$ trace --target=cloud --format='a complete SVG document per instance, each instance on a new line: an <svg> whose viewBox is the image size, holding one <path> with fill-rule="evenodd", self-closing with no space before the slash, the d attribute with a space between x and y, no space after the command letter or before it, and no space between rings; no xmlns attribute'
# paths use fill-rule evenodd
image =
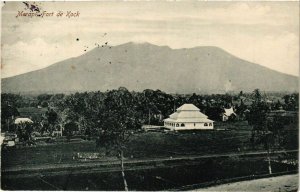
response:
<svg viewBox="0 0 300 192"><path fill-rule="evenodd" d="M48 66L54 63L70 57L81 55L84 49L80 46L75 44L58 44L54 43L50 44L46 42L40 38L35 38L28 42L20 41L14 44L10 45L4 44L2 48L2 67L1 74L2 78L3 78L43 68Z"/></svg>
<svg viewBox="0 0 300 192"><path fill-rule="evenodd" d="M274 34L265 35L257 36L249 36L241 34L236 36L232 38L232 44L228 44L228 42L223 42L221 46L225 48L231 53L241 58L264 66L275 70L294 75L299 75L299 44L296 42L299 42L299 36L292 33L286 32L282 32L284 33L274 35ZM242 50L239 48L243 46Z"/></svg>

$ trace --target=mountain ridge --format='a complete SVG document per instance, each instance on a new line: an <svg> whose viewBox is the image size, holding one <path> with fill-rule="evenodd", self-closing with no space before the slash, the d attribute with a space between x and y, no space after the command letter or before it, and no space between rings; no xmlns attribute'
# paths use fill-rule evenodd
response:
<svg viewBox="0 0 300 192"><path fill-rule="evenodd" d="M113 89L122 86L126 87L130 90L140 91L148 88L155 89L160 89L167 92L181 93L206 92L249 91L258 88L267 91L298 91L298 77L273 70L268 68L239 58L218 47L212 46L199 46L191 48L187 48L173 49L167 46L159 46L148 43L137 43L129 42L116 46L111 46L107 45L94 48L80 56L67 59L53 64L45 68L33 71L15 76L2 79L2 92L33 92L37 91L44 92L93 91L99 90L104 91L108 89Z"/></svg>

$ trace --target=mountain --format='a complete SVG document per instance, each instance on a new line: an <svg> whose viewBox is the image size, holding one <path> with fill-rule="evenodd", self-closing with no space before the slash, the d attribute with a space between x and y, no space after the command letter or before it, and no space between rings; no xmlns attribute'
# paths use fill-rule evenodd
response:
<svg viewBox="0 0 300 192"><path fill-rule="evenodd" d="M298 77L284 74L250 62L238 58L217 47L207 46L191 48L177 49L172 49L166 46L158 46L147 43L137 44L132 42L116 46L111 46L97 47L90 51L78 57L65 60L54 64L46 68L19 75L12 77L2 79L2 92L26 93L61 92L86 91L93 91L97 90L104 91L117 88L122 86L132 90L140 91L146 89L159 89L171 93L223 93L226 91L252 91L257 88L266 91L298 91Z"/></svg>

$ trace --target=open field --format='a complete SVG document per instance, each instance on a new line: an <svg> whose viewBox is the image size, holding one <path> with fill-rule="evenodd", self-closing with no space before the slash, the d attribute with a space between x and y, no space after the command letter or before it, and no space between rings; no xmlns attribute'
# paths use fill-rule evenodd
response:
<svg viewBox="0 0 300 192"><path fill-rule="evenodd" d="M183 186L198 183L213 182L225 179L244 176L266 174L268 170L266 159L266 152L260 147L253 149L250 144L251 128L245 124L240 126L235 124L223 124L227 131L199 131L177 132L144 132L134 133L131 137L124 152L126 177L129 184L130 190L158 190L177 189ZM75 139L70 142L59 140L53 143L13 149L2 150L2 189L11 189L60 190L122 190L123 188L118 159L108 155L96 160L79 160L75 158L77 153L103 153L103 149L97 147L94 140ZM284 164L272 161L272 166L274 173L296 170L298 166ZM297 131L290 132L291 141L297 141ZM297 149L297 145L291 145L287 149ZM277 160L280 154L274 154L272 159ZM297 152L292 152L293 159L297 156ZM286 149L278 149L276 151L281 151Z"/></svg>
<svg viewBox="0 0 300 192"><path fill-rule="evenodd" d="M148 132L136 133L132 135L130 140L127 144L124 154L125 158L147 158L170 157L189 155L206 155L223 153L255 151L260 149L252 149L250 142L251 131L246 129L243 130L215 131L178 132L169 132L165 133L159 132ZM13 149L2 150L2 156L1 161L3 169L18 166L39 165L50 164L73 163L77 161L73 159L77 153L84 152L103 152L103 149L97 147L95 141L78 140L73 142L57 142L50 144L32 146ZM290 132L289 142L294 140L294 146L285 148L287 149L297 149L297 143L298 135L297 131ZM106 160L107 156L101 159Z"/></svg>
<svg viewBox="0 0 300 192"><path fill-rule="evenodd" d="M166 133L156 132L149 132L137 133L133 135L127 145L127 147L124 153L125 157L130 158L144 158L167 157L179 155L195 155L220 153L245 151L249 149L249 145L250 131L199 131L194 133L190 132L182 133L170 132ZM68 163L74 162L73 157L79 152L98 152L102 150L96 147L95 141L91 141L81 140L82 141L70 142L62 142L38 146L4 150L2 152L2 164L3 168L9 167L20 166L45 164Z"/></svg>

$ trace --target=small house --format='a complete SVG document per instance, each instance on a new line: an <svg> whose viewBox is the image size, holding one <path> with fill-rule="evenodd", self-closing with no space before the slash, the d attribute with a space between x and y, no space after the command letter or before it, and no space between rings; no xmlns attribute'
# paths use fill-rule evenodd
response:
<svg viewBox="0 0 300 192"><path fill-rule="evenodd" d="M18 124L23 124L27 123L31 124L34 122L29 118L16 118L14 122L15 124L20 125Z"/></svg>
<svg viewBox="0 0 300 192"><path fill-rule="evenodd" d="M227 121L231 118L235 118L237 116L233 109L233 107L232 107L228 109L224 108L224 112L225 111L222 115L222 121Z"/></svg>

